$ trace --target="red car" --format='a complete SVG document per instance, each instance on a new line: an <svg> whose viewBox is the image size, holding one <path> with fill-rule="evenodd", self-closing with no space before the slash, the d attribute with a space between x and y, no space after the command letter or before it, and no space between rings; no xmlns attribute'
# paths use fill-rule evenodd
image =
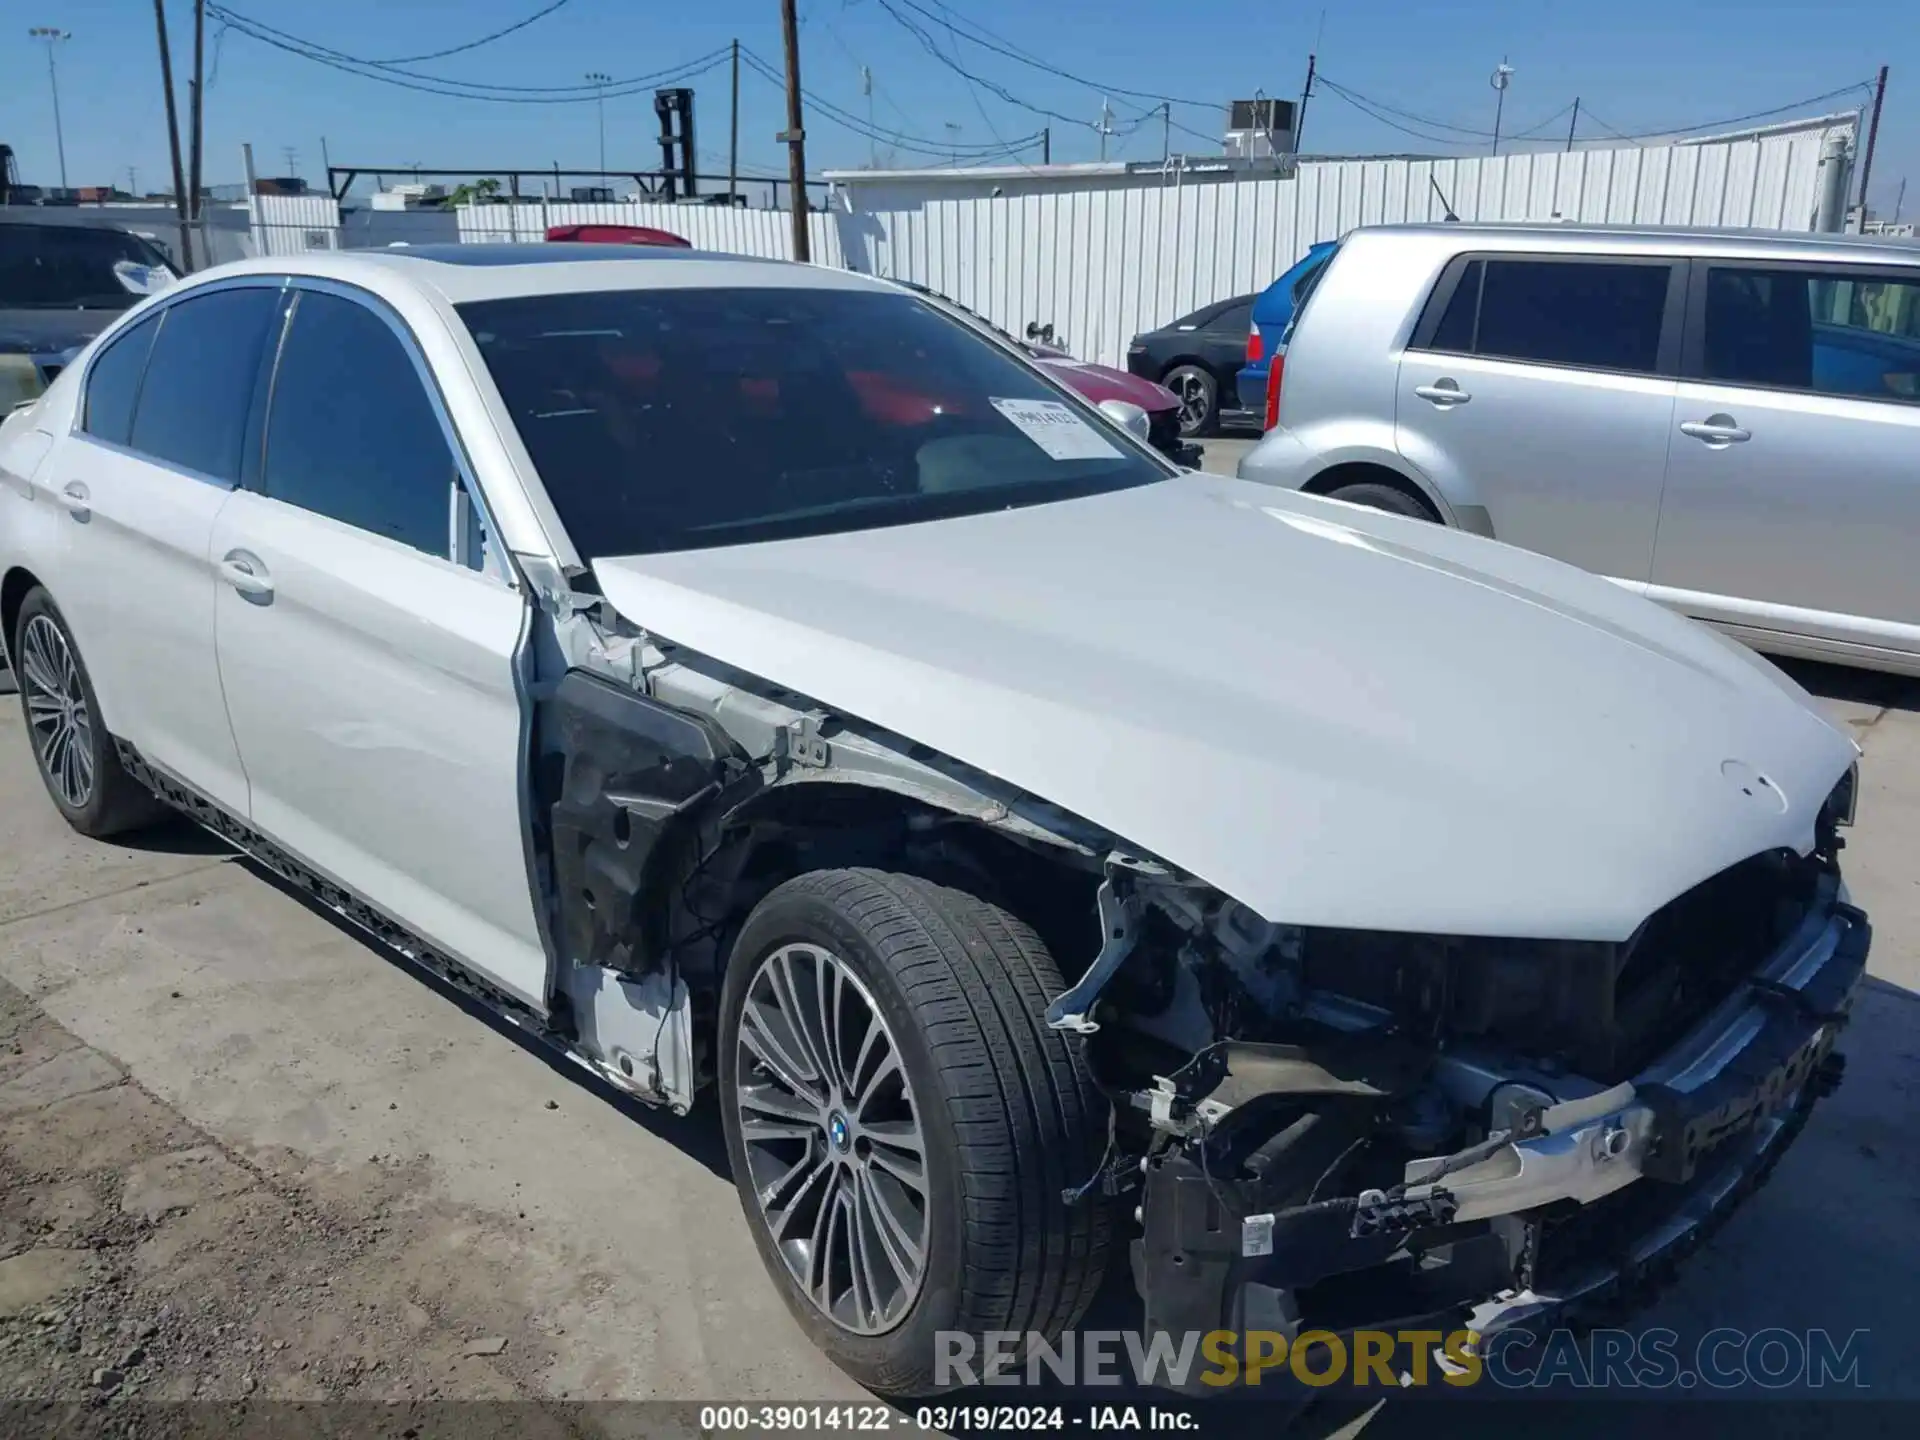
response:
<svg viewBox="0 0 1920 1440"><path fill-rule="evenodd" d="M631 244L692 248L689 241L670 232L651 227L616 224L587 223L549 226L545 237L548 242L575 242Z"/></svg>

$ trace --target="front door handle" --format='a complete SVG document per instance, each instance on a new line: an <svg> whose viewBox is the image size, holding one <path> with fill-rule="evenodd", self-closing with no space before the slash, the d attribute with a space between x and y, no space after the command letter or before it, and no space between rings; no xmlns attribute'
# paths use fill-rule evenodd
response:
<svg viewBox="0 0 1920 1440"><path fill-rule="evenodd" d="M243 551L229 551L217 566L221 578L247 599L263 602L272 598L274 586L263 564L255 557Z"/></svg>
<svg viewBox="0 0 1920 1440"><path fill-rule="evenodd" d="M1443 409L1466 403L1471 399L1470 393L1461 390L1455 381L1444 378L1434 384L1414 386L1413 394Z"/></svg>
<svg viewBox="0 0 1920 1440"><path fill-rule="evenodd" d="M75 520L84 522L90 518L90 491L83 482L75 480L67 482L55 496L58 503L62 505Z"/></svg>
<svg viewBox="0 0 1920 1440"><path fill-rule="evenodd" d="M1685 435L1700 440L1714 448L1723 448L1729 444L1745 442L1751 439L1751 432L1738 426L1730 415L1723 414L1710 415L1706 421L1691 421L1680 423L1679 430Z"/></svg>

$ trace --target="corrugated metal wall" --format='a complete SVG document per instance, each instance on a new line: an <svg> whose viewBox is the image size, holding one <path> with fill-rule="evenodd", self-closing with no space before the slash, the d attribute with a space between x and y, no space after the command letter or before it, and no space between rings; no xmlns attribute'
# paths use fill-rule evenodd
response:
<svg viewBox="0 0 1920 1440"><path fill-rule="evenodd" d="M254 195L249 197L250 228L256 255L282 255L340 248L341 209L330 195Z"/></svg>
<svg viewBox="0 0 1920 1440"><path fill-rule="evenodd" d="M1319 240L1335 239L1358 225L1444 219L1448 203L1461 219L1754 227L1805 231L1812 227L1821 152L1828 130L1824 127L1793 134L1717 143L1431 161L1351 161L1302 164L1298 177L1182 186L1173 178L1134 189L953 200L937 197L891 206L881 186L854 188L843 221L846 262L859 270L930 285L1018 334L1029 322L1050 323L1079 358L1121 364L1128 339L1215 300L1259 290Z"/></svg>

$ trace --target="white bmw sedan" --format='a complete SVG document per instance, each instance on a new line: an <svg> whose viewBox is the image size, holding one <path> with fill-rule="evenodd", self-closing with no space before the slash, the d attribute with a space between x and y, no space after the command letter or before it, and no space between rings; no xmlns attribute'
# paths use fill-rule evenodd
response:
<svg viewBox="0 0 1920 1440"><path fill-rule="evenodd" d="M1562 564L1450 530L1173 467L995 338L895 286L845 273L683 252L559 246L420 249L262 259L206 272L134 307L0 431L0 625L49 797L76 830L104 838L182 809L370 933L629 1093L680 1111L715 1086L740 1197L768 1270L809 1333L859 1380L892 1395L966 1382L990 1331L1050 1343L1082 1313L1123 1238L1153 1333L1350 1326L1451 1313L1485 1331L1661 1275L1763 1177L1840 1074L1834 1050L1870 937L1838 878L1856 749L1787 679L1736 645Z"/></svg>

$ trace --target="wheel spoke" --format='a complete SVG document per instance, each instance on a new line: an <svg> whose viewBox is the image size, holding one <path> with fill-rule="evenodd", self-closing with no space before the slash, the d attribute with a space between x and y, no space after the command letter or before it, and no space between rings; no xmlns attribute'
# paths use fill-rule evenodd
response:
<svg viewBox="0 0 1920 1440"><path fill-rule="evenodd" d="M882 1308L874 1284L870 1247L877 1239L872 1221L867 1217L858 1171L850 1171L843 1189L845 1214L842 1222L848 1256L848 1267L856 1321L864 1325L870 1325L879 1320Z"/></svg>
<svg viewBox="0 0 1920 1440"><path fill-rule="evenodd" d="M897 1054L889 1046L872 1075L862 1088L854 1102L854 1110L863 1117L879 1095L889 1077L900 1076L904 1085L904 1077Z"/></svg>
<svg viewBox="0 0 1920 1440"><path fill-rule="evenodd" d="M837 1082L826 1060L824 1035L819 1027L824 1018L824 1003L821 997L820 958L814 953L812 996L802 998L792 965L798 947L791 947L779 953L779 989L782 1008L811 1069L830 1090Z"/></svg>
<svg viewBox="0 0 1920 1440"><path fill-rule="evenodd" d="M782 1174L759 1191L761 1202L770 1216L780 1215L780 1222L773 1227L776 1241L783 1236L786 1219L792 1215L802 1197L830 1163L824 1156L817 1154L811 1149ZM789 1197L785 1203L780 1203L783 1195ZM797 1187L793 1183L798 1176L800 1183Z"/></svg>
<svg viewBox="0 0 1920 1440"><path fill-rule="evenodd" d="M804 1061L797 1060L775 1034L771 1016L750 995L743 1009L740 1034L741 1042L774 1078L798 1097L811 1102L817 1109L824 1108L827 1098L816 1086L817 1075L809 1073Z"/></svg>
<svg viewBox="0 0 1920 1440"><path fill-rule="evenodd" d="M26 704L31 724L37 726L45 723L56 722L64 715L64 708L58 700L36 688L27 690Z"/></svg>
<svg viewBox="0 0 1920 1440"><path fill-rule="evenodd" d="M874 1235L889 1264L903 1284L908 1283L923 1265L923 1253L911 1230L895 1212L888 1199L881 1193L877 1179L869 1169L863 1169L856 1179L865 1199L866 1210L872 1218Z"/></svg>

